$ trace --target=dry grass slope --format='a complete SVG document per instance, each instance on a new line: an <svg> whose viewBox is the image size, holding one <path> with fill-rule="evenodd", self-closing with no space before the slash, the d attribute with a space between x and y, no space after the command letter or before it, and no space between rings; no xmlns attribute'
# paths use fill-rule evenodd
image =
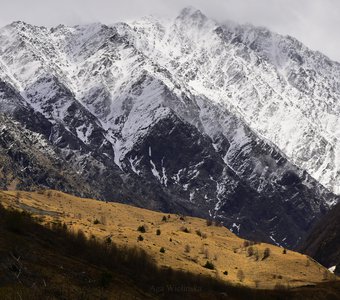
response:
<svg viewBox="0 0 340 300"><path fill-rule="evenodd" d="M137 246L143 249L154 258L159 266L188 271L197 274L209 275L230 283L235 283L250 287L262 288L295 287L317 284L334 278L325 268L307 256L268 244L260 243L254 244L238 237L225 228L217 226L209 226L205 220L201 219L161 213L117 203L107 203L91 199L80 198L56 191L50 190L37 192L26 192L12 191L2 192L2 203L6 206L27 211L38 217L43 224L49 224L55 222L65 223L70 228L76 232L81 229L87 236L108 242L112 240L119 245Z"/></svg>

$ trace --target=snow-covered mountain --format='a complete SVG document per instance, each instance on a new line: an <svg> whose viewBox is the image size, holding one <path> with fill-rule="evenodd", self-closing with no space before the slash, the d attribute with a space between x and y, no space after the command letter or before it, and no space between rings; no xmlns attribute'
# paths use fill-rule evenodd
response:
<svg viewBox="0 0 340 300"><path fill-rule="evenodd" d="M110 25L94 24L71 27L61 25L54 28L37 27L21 22L16 22L0 29L0 110L30 130L41 134L58 152L57 156L67 164L103 198L123 201L150 208L220 219L229 228L246 237L264 239L287 246L295 247L312 225L337 199L330 191L340 193L339 115L340 65L319 53L311 51L293 38L280 36L265 29L247 25L219 24L192 8L185 8L175 19L163 20L149 17L133 22Z"/></svg>

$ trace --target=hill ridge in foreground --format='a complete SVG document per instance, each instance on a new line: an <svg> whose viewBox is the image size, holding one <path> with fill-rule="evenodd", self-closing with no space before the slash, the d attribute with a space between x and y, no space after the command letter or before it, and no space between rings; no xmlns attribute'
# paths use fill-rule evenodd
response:
<svg viewBox="0 0 340 300"><path fill-rule="evenodd" d="M319 284L337 278L325 268L307 256L269 244L249 242L238 237L225 228L214 225L203 219L161 213L117 203L106 202L80 198L56 191L49 190L37 192L27 192L11 191L1 192L1 202L5 207L23 210L29 212L43 224L61 224L65 224L66 228L75 233L79 232L91 240L106 244L114 242L119 247L143 249L161 269L171 269L175 271L189 271L197 276L202 275L208 278L217 279L224 284L263 289L291 288L305 286L319 286Z"/></svg>

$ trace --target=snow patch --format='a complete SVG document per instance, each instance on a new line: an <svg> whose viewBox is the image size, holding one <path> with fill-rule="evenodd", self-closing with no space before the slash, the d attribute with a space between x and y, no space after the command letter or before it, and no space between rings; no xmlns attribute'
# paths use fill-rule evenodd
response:
<svg viewBox="0 0 340 300"><path fill-rule="evenodd" d="M333 273L335 272L336 266L333 266L328 269L328 270Z"/></svg>

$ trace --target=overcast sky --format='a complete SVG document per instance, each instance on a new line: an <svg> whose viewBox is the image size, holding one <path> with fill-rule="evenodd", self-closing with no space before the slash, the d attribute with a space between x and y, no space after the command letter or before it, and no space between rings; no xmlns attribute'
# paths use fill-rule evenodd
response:
<svg viewBox="0 0 340 300"><path fill-rule="evenodd" d="M208 16L219 21L231 20L240 23L250 23L267 27L272 30L284 34L289 34L297 38L311 48L323 52L331 58L340 62L340 0L120 0L0 0L0 27L13 21L22 20L35 25L54 26L62 23L69 25L80 24L92 22L99 22L110 24L120 21L129 20L145 15L153 14L175 16L183 7L191 5L199 9Z"/></svg>

